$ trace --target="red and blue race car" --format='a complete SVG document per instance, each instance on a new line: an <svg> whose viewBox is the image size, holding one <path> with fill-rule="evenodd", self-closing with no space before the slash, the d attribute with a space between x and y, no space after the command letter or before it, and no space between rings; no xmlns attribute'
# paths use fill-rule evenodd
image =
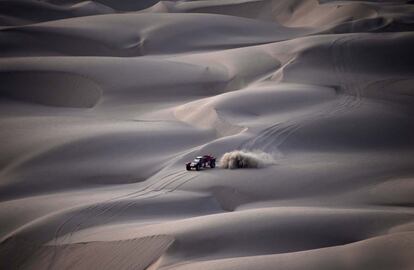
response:
<svg viewBox="0 0 414 270"><path fill-rule="evenodd" d="M205 155L203 156L198 156L191 162L186 163L186 169L189 171L193 169L193 168L197 170L198 172L201 168L205 168L208 166L211 168L215 168L216 158L210 155Z"/></svg>

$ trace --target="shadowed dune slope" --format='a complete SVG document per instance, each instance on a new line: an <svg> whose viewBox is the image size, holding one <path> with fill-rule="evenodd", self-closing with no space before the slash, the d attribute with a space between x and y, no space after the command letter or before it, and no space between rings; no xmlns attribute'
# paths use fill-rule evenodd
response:
<svg viewBox="0 0 414 270"><path fill-rule="evenodd" d="M111 8L94 1L84 1L63 6L57 5L43 1L27 1L23 0L9 1L0 1L0 26L13 26L31 24L46 21L63 19L67 18L102 14L115 13L115 11Z"/></svg>
<svg viewBox="0 0 414 270"><path fill-rule="evenodd" d="M70 107L85 107L83 108L93 107L100 99L102 90L97 84L88 78L79 75L67 73L51 72L4 72L0 73L0 80L2 84L0 91L0 96L6 97L19 100L53 106Z"/></svg>
<svg viewBox="0 0 414 270"><path fill-rule="evenodd" d="M16 241L12 240L2 247L2 266L11 269L45 269L49 268L56 269L131 269L131 268L143 270L154 264L166 249L170 246L174 239L167 236L154 236L145 238L124 241L110 242L95 242L86 244L82 243L70 245L64 245L59 247L47 246L40 247L23 241ZM7 254L7 246L19 246L23 251L19 254ZM122 256L114 256L114 249ZM36 250L34 254L30 252ZM92 252L95 256L90 256Z"/></svg>
<svg viewBox="0 0 414 270"><path fill-rule="evenodd" d="M211 14L128 14L113 14L97 16L91 16L54 21L18 27L8 28L0 30L1 39L0 48L3 56L32 55L78 55L83 56L87 55L114 56L137 56L151 54L161 54L214 49L223 49L255 45L294 38L311 31L302 29L290 29L273 23L263 22L248 19ZM193 20L197 20L197 24L191 24Z"/></svg>
<svg viewBox="0 0 414 270"><path fill-rule="evenodd" d="M273 269L414 270L414 66L413 1L261 0L174 0L168 1L136 0L5 0L0 2L0 141L0 259L0 269L83 269L208 270ZM186 169L186 164L203 155L215 156L216 168L204 167L200 171Z"/></svg>

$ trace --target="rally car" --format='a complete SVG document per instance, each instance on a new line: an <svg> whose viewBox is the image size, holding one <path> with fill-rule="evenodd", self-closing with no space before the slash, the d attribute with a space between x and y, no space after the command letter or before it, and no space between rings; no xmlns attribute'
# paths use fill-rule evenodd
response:
<svg viewBox="0 0 414 270"><path fill-rule="evenodd" d="M191 162L186 163L186 169L189 171L193 169L194 167L198 172L201 168L205 168L208 166L211 168L215 168L216 158L210 155L206 155L202 156L198 156Z"/></svg>

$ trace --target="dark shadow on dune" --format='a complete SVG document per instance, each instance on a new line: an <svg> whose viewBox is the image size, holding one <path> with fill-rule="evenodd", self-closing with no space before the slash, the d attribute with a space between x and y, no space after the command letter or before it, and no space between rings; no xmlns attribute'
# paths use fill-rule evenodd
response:
<svg viewBox="0 0 414 270"><path fill-rule="evenodd" d="M116 11L106 6L94 1L84 1L80 3L75 3L72 5L68 5L67 0L64 6L62 5L57 5L43 1L12 0L7 0L3 1L0 1L0 25L9 26L15 26L41 22L76 17L96 15L102 14L115 13Z"/></svg>
<svg viewBox="0 0 414 270"><path fill-rule="evenodd" d="M144 9L150 7L159 2L159 0L142 0L138 1L132 0L121 0L123 1L115 0L97 0L97 2L115 9L121 11L136 11Z"/></svg>
<svg viewBox="0 0 414 270"><path fill-rule="evenodd" d="M2 263L2 269L75 269L80 270L85 269L90 270L97 269L129 269L144 270L160 258L168 248L174 241L173 236L161 235L156 235L135 239L105 242L93 242L79 243L55 246L39 245L35 243L13 238L8 240L0 245L0 259Z"/></svg>
<svg viewBox="0 0 414 270"><path fill-rule="evenodd" d="M62 72L47 71L43 72L35 71L12 71L8 72L0 72L0 97L4 97L32 103L62 107L92 108L100 99L102 92L101 87L96 83L90 79L80 75Z"/></svg>

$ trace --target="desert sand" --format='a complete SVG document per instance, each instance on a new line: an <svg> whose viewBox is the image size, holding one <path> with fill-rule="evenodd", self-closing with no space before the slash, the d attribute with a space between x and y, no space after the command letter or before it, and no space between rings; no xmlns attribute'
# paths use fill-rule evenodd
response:
<svg viewBox="0 0 414 270"><path fill-rule="evenodd" d="M1 0L0 8L0 269L35 269L242 270L260 269L414 270L414 8L413 1L261 0L150 1L116 0ZM226 154L221 167L186 172L185 163L200 155L211 154L218 159L232 150L251 168L235 169Z"/></svg>

